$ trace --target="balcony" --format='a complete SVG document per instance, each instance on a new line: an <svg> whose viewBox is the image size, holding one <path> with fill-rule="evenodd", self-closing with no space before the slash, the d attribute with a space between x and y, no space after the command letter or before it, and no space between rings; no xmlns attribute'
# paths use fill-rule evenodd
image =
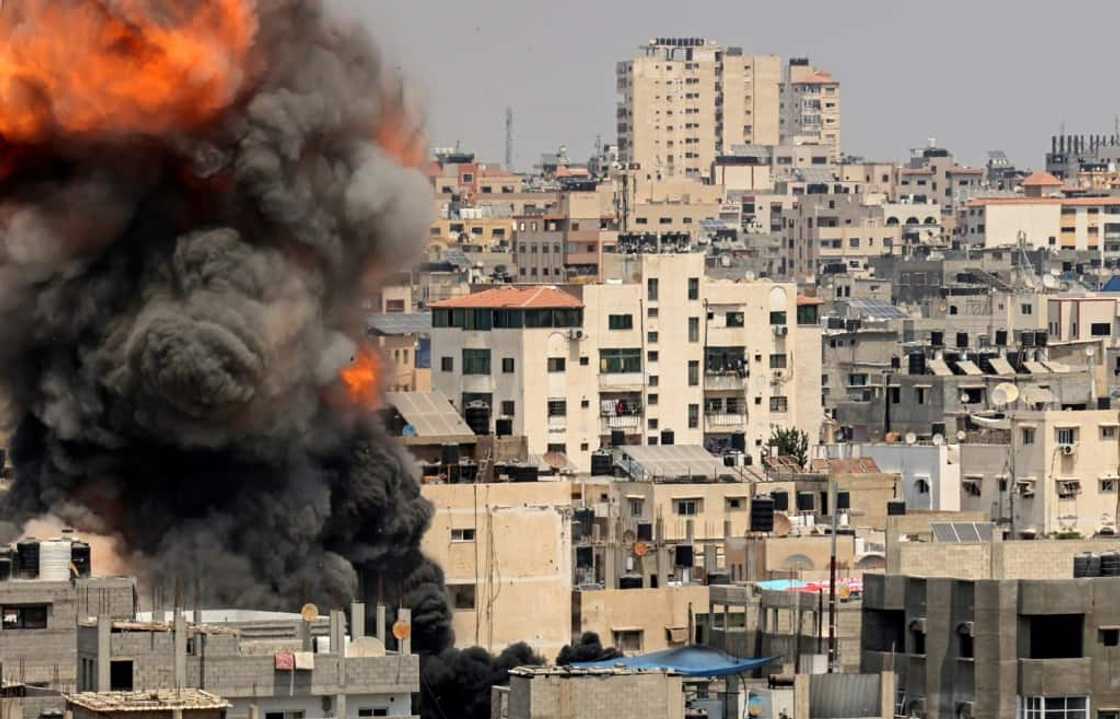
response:
<svg viewBox="0 0 1120 719"><path fill-rule="evenodd" d="M726 372L717 374L705 374L704 381L704 389L716 391L741 391L745 389L748 381L748 376L739 374L738 372Z"/></svg>
<svg viewBox="0 0 1120 719"><path fill-rule="evenodd" d="M1019 659L1019 694L1034 696L1057 695L1086 695L1092 692L1091 660L1087 658L1061 658L1057 659Z"/></svg>
<svg viewBox="0 0 1120 719"><path fill-rule="evenodd" d="M642 391L644 384L644 374L640 372L606 373L599 373L599 386L602 391Z"/></svg>
<svg viewBox="0 0 1120 719"><path fill-rule="evenodd" d="M549 433L562 433L566 431L567 425L566 416L550 416L548 419L548 429Z"/></svg>
<svg viewBox="0 0 1120 719"><path fill-rule="evenodd" d="M604 416L600 418L600 435L610 434L612 430L639 430L641 426L641 419L640 415L621 415L617 416Z"/></svg>
<svg viewBox="0 0 1120 719"><path fill-rule="evenodd" d="M722 433L745 430L747 423L747 414L711 413L713 414L705 414L705 431L709 433Z"/></svg>

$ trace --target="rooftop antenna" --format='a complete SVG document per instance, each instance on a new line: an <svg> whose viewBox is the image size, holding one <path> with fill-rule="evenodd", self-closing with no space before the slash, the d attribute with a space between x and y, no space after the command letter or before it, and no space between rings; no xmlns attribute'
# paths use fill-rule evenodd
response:
<svg viewBox="0 0 1120 719"><path fill-rule="evenodd" d="M512 167L514 159L514 144L513 133L514 123L512 107L507 106L505 116L505 162L507 171L512 171Z"/></svg>

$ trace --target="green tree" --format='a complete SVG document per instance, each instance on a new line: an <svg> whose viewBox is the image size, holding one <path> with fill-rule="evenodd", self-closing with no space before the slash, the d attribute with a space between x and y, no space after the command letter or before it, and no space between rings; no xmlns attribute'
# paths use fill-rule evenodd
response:
<svg viewBox="0 0 1120 719"><path fill-rule="evenodd" d="M778 456L788 456L794 458L800 467L804 468L808 462L808 454L809 440L807 432L796 428L775 428L769 440L769 446L777 448Z"/></svg>

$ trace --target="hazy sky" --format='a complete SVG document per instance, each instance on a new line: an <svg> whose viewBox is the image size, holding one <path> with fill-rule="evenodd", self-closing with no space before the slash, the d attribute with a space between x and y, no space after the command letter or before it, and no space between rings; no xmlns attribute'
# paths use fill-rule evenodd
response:
<svg viewBox="0 0 1120 719"><path fill-rule="evenodd" d="M1120 110L1120 43L1107 37L1120 23L1120 1L1103 0L1044 3L1033 0L875 0L774 2L705 0L465 0L328 0L337 7L360 17L416 86L426 106L434 146L453 145L457 140L486 160L503 160L505 107L513 106L515 118L515 166L527 170L543 153L566 143L573 158L586 159L597 134L614 143L615 62L631 55L635 47L657 36L700 36L743 47L746 53L804 56L832 72L842 85L842 149L874 159L901 159L932 136L968 163L983 164L988 149L1003 149L1020 166L1040 167L1050 139L1065 122L1066 132L1109 133Z"/></svg>

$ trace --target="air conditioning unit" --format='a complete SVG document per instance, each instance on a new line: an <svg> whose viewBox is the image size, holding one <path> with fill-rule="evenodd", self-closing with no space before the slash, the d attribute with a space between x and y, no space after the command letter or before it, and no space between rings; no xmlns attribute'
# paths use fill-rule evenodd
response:
<svg viewBox="0 0 1120 719"><path fill-rule="evenodd" d="M1076 445L1072 444L1060 444L1059 449L1060 453L1064 456L1074 456L1076 449Z"/></svg>
<svg viewBox="0 0 1120 719"><path fill-rule="evenodd" d="M583 339L584 334L582 329L577 328L573 328L568 331L568 335L569 339L574 340L579 340Z"/></svg>
<svg viewBox="0 0 1120 719"><path fill-rule="evenodd" d="M780 337L784 337L788 335L788 326L784 325L775 325L773 328L773 332L775 336Z"/></svg>

